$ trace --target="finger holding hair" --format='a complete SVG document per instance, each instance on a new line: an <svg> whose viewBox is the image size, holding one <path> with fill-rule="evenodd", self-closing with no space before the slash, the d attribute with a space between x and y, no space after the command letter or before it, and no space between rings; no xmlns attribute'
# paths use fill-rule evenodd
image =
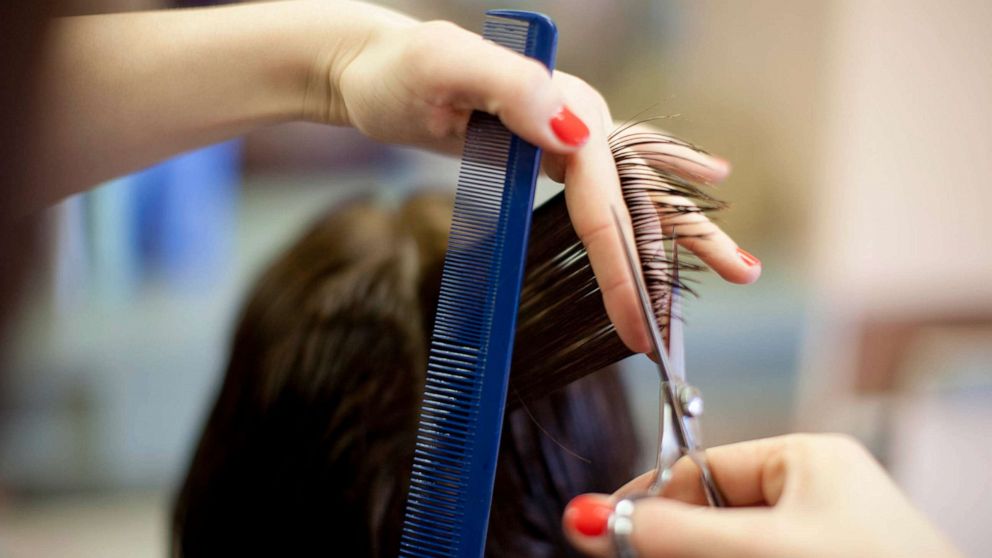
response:
<svg viewBox="0 0 992 558"><path fill-rule="evenodd" d="M582 80L563 72L555 72L555 78L581 118L590 124L590 141L579 152L566 156L545 157L544 167L551 178L564 181L569 212L575 231L584 244L603 296L605 308L621 339L634 352L650 351L650 342L644 326L634 284L627 265L620 236L615 229L612 207L618 208L628 238L633 238L632 228L620 184L625 165L636 164L643 168L663 168L688 180L714 183L724 179L729 172L729 165L675 138L665 141L666 136L645 125L620 128L618 132L610 132L614 127L607 104L596 91ZM736 283L750 283L757 279L761 270L760 262L750 254L746 260L735 242L699 211L690 211L667 219L667 232L671 234L671 225L678 225L682 244L694 252L724 278ZM657 202L670 203L677 202L688 208L696 207L689 200L649 193ZM624 149L635 151L623 153Z"/></svg>
<svg viewBox="0 0 992 558"><path fill-rule="evenodd" d="M621 237L616 228L614 209L627 238L633 239L633 228L624 201L615 162L608 141L608 135L612 122L607 104L600 94L582 80L563 72L556 72L555 77L577 114L590 126L590 137L587 144L577 153L558 159L550 158L545 167L559 165L563 170L567 208L574 230L584 245L603 297L605 308L621 339L635 352L648 352L651 346L638 303L634 283L625 256Z"/></svg>
<svg viewBox="0 0 992 558"><path fill-rule="evenodd" d="M710 210L723 208L724 204L709 193L706 187L723 181L730 173L729 163L705 152L690 143L642 124L622 125L611 134L610 146L618 162L618 170L624 183L630 182L653 185L647 194L659 208L660 220L667 236L673 235L673 229L677 229L680 244L691 251L724 279L732 283L747 284L756 281L761 273L761 264L759 260L739 247L736 242L707 217ZM663 175L671 178L660 179Z"/></svg>

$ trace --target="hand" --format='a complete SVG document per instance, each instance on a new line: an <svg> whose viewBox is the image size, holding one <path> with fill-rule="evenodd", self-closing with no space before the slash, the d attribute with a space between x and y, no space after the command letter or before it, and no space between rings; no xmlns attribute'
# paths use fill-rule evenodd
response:
<svg viewBox="0 0 992 558"><path fill-rule="evenodd" d="M912 505L864 448L850 438L834 435L792 435L713 448L707 451L710 466L729 503L739 509L707 508L696 466L688 459L679 460L662 498L636 500L631 541L640 558L695 557L815 557L856 556L931 557L960 555ZM611 542L606 531L606 521L614 502L625 495L645 491L652 475L646 474L630 482L611 497L587 495L576 497L565 511L564 522L566 533L575 546L591 556L612 556Z"/></svg>
<svg viewBox="0 0 992 558"><path fill-rule="evenodd" d="M580 79L563 72L555 72L553 82L559 86L571 106L590 125L590 141L578 153L564 155L552 153L544 158L544 166L550 177L564 183L569 213L576 232L583 241L602 293L607 312L624 342L635 352L650 352L651 344L643 320L634 285L629 273L620 238L615 229L611 207L624 208L618 175L607 137L615 127L606 102L597 91ZM664 219L665 228L677 224L681 236L680 245L690 250L724 279L734 283L746 284L756 281L761 273L761 262L746 252L742 254L735 241L700 212ZM730 173L729 164L721 159L673 144L658 143L638 146L638 154L653 167L669 170L685 178L711 184L722 182ZM621 132L620 137L658 130L645 125L638 125ZM633 238L629 216L623 211L628 238ZM692 205L690 200L669 198L657 200Z"/></svg>
<svg viewBox="0 0 992 558"><path fill-rule="evenodd" d="M649 344L609 207L624 208L607 137L613 126L608 107L599 94L582 80L559 71L552 79L541 65L446 22L422 23L396 12L363 2L302 0L293 2L262 2L193 10L171 10L61 19L51 25L40 79L38 127L29 142L28 182L40 186L19 192L9 205L27 212L112 177L147 166L170 155L240 135L254 128L302 118L337 125L352 125L373 139L459 153L470 112L477 109L496 114L513 132L546 150L545 167L551 177L564 181L573 225L587 247L609 314L623 340L633 351L648 352ZM760 262L738 250L731 238L700 216L692 231L706 237L680 240L727 280L746 284L760 276ZM709 182L719 182L730 172L725 161L659 143L651 162Z"/></svg>
<svg viewBox="0 0 992 558"><path fill-rule="evenodd" d="M460 153L469 116L474 109L496 114L508 128L546 151L544 166L550 177L564 182L569 210L575 230L586 246L609 315L622 339L634 351L647 352L650 346L610 208L624 208L616 168L606 139L614 126L606 103L597 91L580 79L560 71L552 78L540 63L483 40L480 36L446 22L420 22L399 17L371 30L357 48L337 57L318 58L304 110L309 118L327 122L352 125L375 140L419 146L450 153ZM761 273L760 261L739 252L735 241L698 213L691 234L700 235L682 242L723 277L735 283L752 283ZM659 144L650 148L657 156L652 161L685 176L719 183L730 172L727 162L675 146ZM628 237L632 235L627 217Z"/></svg>

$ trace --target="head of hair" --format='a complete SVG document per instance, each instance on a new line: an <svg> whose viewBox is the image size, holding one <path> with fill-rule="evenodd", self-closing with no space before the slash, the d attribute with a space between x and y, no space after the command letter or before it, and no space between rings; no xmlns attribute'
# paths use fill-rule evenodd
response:
<svg viewBox="0 0 992 558"><path fill-rule="evenodd" d="M411 469L419 401L425 379L428 342L438 293L452 200L449 194L416 194L395 210L369 199L356 200L330 211L275 261L255 285L237 325L225 376L176 502L173 517L173 555L181 556L241 554L396 556L405 495ZM530 361L513 361L514 406L505 417L487 545L487 556L576 556L563 537L559 519L567 501L582 492L613 490L631 476L637 449L626 402L617 376L608 370L571 383L518 382L547 372L558 348L552 340L519 335L515 350ZM530 319L521 311L521 324L548 319L546 314Z"/></svg>

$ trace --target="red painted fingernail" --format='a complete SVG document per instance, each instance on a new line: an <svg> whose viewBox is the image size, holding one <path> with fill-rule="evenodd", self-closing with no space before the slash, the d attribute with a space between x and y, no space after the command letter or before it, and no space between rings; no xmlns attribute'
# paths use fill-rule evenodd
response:
<svg viewBox="0 0 992 558"><path fill-rule="evenodd" d="M556 135L565 143L572 146L578 146L583 144L589 139L589 131L586 125L566 107L562 107L552 118L550 122L552 128Z"/></svg>
<svg viewBox="0 0 992 558"><path fill-rule="evenodd" d="M761 262L759 259L743 249L738 247L737 249L737 253L744 263L751 267L756 266L760 266Z"/></svg>
<svg viewBox="0 0 992 558"><path fill-rule="evenodd" d="M597 537L603 535L606 531L609 518L614 509L602 499L587 495L579 495L572 500L566 508L564 515L564 522L571 528L587 537Z"/></svg>

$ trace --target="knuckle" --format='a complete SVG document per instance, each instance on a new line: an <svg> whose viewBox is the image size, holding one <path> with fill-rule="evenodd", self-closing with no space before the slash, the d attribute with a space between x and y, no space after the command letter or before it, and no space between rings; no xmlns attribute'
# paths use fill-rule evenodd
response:
<svg viewBox="0 0 992 558"><path fill-rule="evenodd" d="M423 67L438 58L437 54L450 47L453 37L461 32L466 32L454 24L446 21L437 20L420 23L412 28L409 32L406 43L404 62L415 67Z"/></svg>
<svg viewBox="0 0 992 558"><path fill-rule="evenodd" d="M627 288L634 288L632 280L625 275L619 276L604 280L601 286L601 290L605 297L609 295Z"/></svg>
<svg viewBox="0 0 992 558"><path fill-rule="evenodd" d="M843 448L858 444L849 434L829 432L815 435L808 435L809 437L820 441L824 444L837 448Z"/></svg>
<svg viewBox="0 0 992 558"><path fill-rule="evenodd" d="M532 97L550 83L550 77L545 67L539 62L529 59L520 59L519 69L515 71L512 82L507 84L505 103L521 103Z"/></svg>
<svg viewBox="0 0 992 558"><path fill-rule="evenodd" d="M606 221L594 224L591 224L587 227L582 227L576 228L576 234L582 242L587 248L599 239L613 231L613 224Z"/></svg>
<svg viewBox="0 0 992 558"><path fill-rule="evenodd" d="M803 434L793 434L788 436L791 445L804 455L812 456L817 455L831 455L844 458L867 456L869 452L858 439L851 435L844 433L826 433L812 434L807 433Z"/></svg>
<svg viewBox="0 0 992 558"><path fill-rule="evenodd" d="M568 87L580 100L580 102L590 110L598 111L605 115L609 114L608 104L604 96L598 90L588 83L580 78L569 76Z"/></svg>
<svg viewBox="0 0 992 558"><path fill-rule="evenodd" d="M565 89L574 89L580 87L586 83L584 81L571 74L561 71L556 70L553 75L554 81L560 86Z"/></svg>
<svg viewBox="0 0 992 558"><path fill-rule="evenodd" d="M604 96L597 90L590 85L586 84L590 91L590 96L593 103L595 107L608 114L608 104Z"/></svg>
<svg viewBox="0 0 992 558"><path fill-rule="evenodd" d="M541 63L532 59L524 59L525 66L523 71L524 75L524 81L529 85L535 88L544 86L550 84L551 78L546 67Z"/></svg>
<svg viewBox="0 0 992 558"><path fill-rule="evenodd" d="M797 454L806 455L810 454L823 445L823 434L796 433L787 435L782 437L782 448Z"/></svg>
<svg viewBox="0 0 992 558"><path fill-rule="evenodd" d="M419 32L439 40L444 40L467 33L468 32L452 22L444 20L432 20L421 23L418 27Z"/></svg>
<svg viewBox="0 0 992 558"><path fill-rule="evenodd" d="M868 454L868 451L858 439L851 435L844 433L832 433L823 435L830 444L835 452L841 453L847 456L863 456Z"/></svg>
<svg viewBox="0 0 992 558"><path fill-rule="evenodd" d="M428 27L429 23L422 23L409 30L406 42L407 43L404 52L408 60L418 58L427 53L429 48L433 46L434 37L430 32Z"/></svg>

